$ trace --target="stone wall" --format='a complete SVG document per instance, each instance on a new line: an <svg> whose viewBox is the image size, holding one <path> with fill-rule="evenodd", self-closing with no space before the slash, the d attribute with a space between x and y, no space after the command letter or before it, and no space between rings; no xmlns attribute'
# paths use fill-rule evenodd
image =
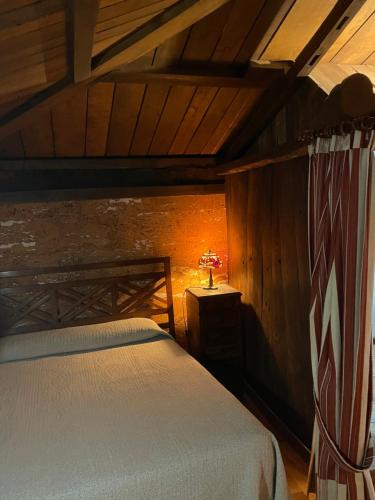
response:
<svg viewBox="0 0 375 500"><path fill-rule="evenodd" d="M215 276L217 281L227 281L227 251L226 216L224 195L201 195L199 196L181 196L115 199L95 201L80 201L8 205L0 204L0 266L2 270L11 268L70 264L111 260L125 258L138 258L156 256L170 256L172 260L172 278L176 323L178 334L182 335L184 331L182 301L185 288L199 284L207 278L206 272L198 270L197 262L201 253L211 248L223 258L224 266Z"/></svg>

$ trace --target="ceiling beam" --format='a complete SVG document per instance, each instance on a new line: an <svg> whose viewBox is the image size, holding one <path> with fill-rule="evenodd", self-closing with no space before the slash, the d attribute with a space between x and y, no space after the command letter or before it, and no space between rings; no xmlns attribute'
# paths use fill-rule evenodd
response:
<svg viewBox="0 0 375 500"><path fill-rule="evenodd" d="M163 41L177 34L227 3L230 0L180 0L168 9L145 23L132 33L119 40L123 42L124 53L120 55L117 43L111 46L105 51L97 55L95 75L75 85L70 75L36 94L27 101L0 118L0 140L17 131L32 121L35 109L48 108L57 102L70 97L75 87L80 86L85 86L94 82L97 78L121 65L130 62L160 45Z"/></svg>
<svg viewBox="0 0 375 500"><path fill-rule="evenodd" d="M220 74L208 74L207 71L195 71L185 72L182 67L177 73L170 69L168 72L155 71L145 72L137 72L115 71L108 74L101 78L102 81L121 83L138 83L149 84L156 83L158 84L209 87L227 88L264 88L274 79L282 76L283 71L277 69L273 69L253 68L249 69L244 77L234 76L230 69L224 73Z"/></svg>
<svg viewBox="0 0 375 500"><path fill-rule="evenodd" d="M79 200L90 200L118 198L130 198L170 196L193 195L195 196L200 195L225 194L225 185L223 181L219 183L207 184L167 185L163 186L146 186L98 188L63 189L37 190L21 192L0 192L0 203L13 203L17 204L44 202L53 202Z"/></svg>
<svg viewBox="0 0 375 500"><path fill-rule="evenodd" d="M230 0L180 0L142 25L132 32L126 35L98 54L93 58L92 65L93 74L102 74L112 70L114 67L131 62L139 58L168 39L184 30L202 19L227 3Z"/></svg>
<svg viewBox="0 0 375 500"><path fill-rule="evenodd" d="M244 156L239 159L218 166L216 170L219 176L231 175L267 166L267 165L283 163L293 159L309 155L308 154L308 148L306 143L295 143L291 144L285 144L276 148L275 148L267 153L260 153Z"/></svg>
<svg viewBox="0 0 375 500"><path fill-rule="evenodd" d="M94 170L98 169L107 171L110 170L145 169L182 168L200 168L204 169L217 166L217 157L213 155L170 155L166 156L149 156L109 157L59 158L18 159L0 159L0 171L4 171L9 170L13 171L42 170Z"/></svg>
<svg viewBox="0 0 375 500"><path fill-rule="evenodd" d="M335 24L316 49L310 56L308 61L299 72L299 76L307 76L318 63L334 42L342 32L364 4L367 0L354 0L348 4L346 8L337 19Z"/></svg>
<svg viewBox="0 0 375 500"><path fill-rule="evenodd" d="M0 201L26 201L35 200L35 196L53 200L63 196L67 199L73 195L76 200L88 193L97 197L120 195L124 192L133 197L136 188L163 188L167 187L172 188L177 186L194 190L194 186L201 185L213 186L214 191L223 190L224 179L217 176L215 168L209 167L200 168L191 166L174 166L162 168L129 168L125 169L113 168L78 168L18 169L0 170Z"/></svg>
<svg viewBox="0 0 375 500"><path fill-rule="evenodd" d="M248 148L273 119L287 101L293 94L301 80L297 82L297 78L300 72L311 59L312 56L324 42L328 36L331 42L340 35L341 31L337 29L337 24L353 3L355 3L359 0L338 0L334 7L323 22L320 27L298 56L295 62L284 76L280 79L276 81L264 92L251 113L238 128L236 128L222 148L220 154L226 158L231 159L235 159L246 153Z"/></svg>
<svg viewBox="0 0 375 500"><path fill-rule="evenodd" d="M89 78L91 74L91 65L92 51L97 18L99 7L99 0L66 0L66 6L68 58L71 75L76 83Z"/></svg>

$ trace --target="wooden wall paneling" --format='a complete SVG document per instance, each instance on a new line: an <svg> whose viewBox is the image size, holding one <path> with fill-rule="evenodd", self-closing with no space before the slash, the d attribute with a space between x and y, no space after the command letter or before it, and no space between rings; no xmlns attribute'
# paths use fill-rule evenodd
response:
<svg viewBox="0 0 375 500"><path fill-rule="evenodd" d="M215 130L218 124L228 109L238 93L238 89L222 88L218 92L212 102L201 122L194 134L188 146L185 151L188 154L201 154L211 135Z"/></svg>
<svg viewBox="0 0 375 500"><path fill-rule="evenodd" d="M54 140L52 126L52 118L50 110L41 110L35 113L35 117L32 125L21 130L22 141L23 143L26 157L52 157L55 155L54 144Z"/></svg>
<svg viewBox="0 0 375 500"><path fill-rule="evenodd" d="M184 154L196 130L199 125L217 93L219 89L214 87L210 88L206 87L198 87L196 90L175 137L168 154Z"/></svg>
<svg viewBox="0 0 375 500"><path fill-rule="evenodd" d="M229 271L229 282L244 293L243 299L246 369L246 379L306 445L310 444L313 417L312 382L309 345L309 281L307 247L307 177L308 161L306 157L285 163L282 168L274 166L226 177L228 236L230 262Z"/></svg>
<svg viewBox="0 0 375 500"><path fill-rule="evenodd" d="M87 88L76 88L69 99L52 107L52 119L55 144L55 150L56 156L83 156L85 151L86 124L87 102Z"/></svg>
<svg viewBox="0 0 375 500"><path fill-rule="evenodd" d="M64 9L64 0L43 0L38 2L26 3L17 7L12 4L12 8L7 11L3 11L1 14L0 23L0 30L14 26L17 26L39 20L41 18L60 11Z"/></svg>
<svg viewBox="0 0 375 500"><path fill-rule="evenodd" d="M195 87L185 86L177 86L171 88L170 92L167 99L148 153L151 155L158 155L167 154L188 107L194 94Z"/></svg>
<svg viewBox="0 0 375 500"><path fill-rule="evenodd" d="M215 154L217 152L230 134L233 128L237 125L238 121L242 119L244 115L248 113L255 101L262 91L258 89L251 90L247 89L240 89L237 95L221 120L220 120L216 129L211 135L208 141L202 151L205 155L206 153Z"/></svg>
<svg viewBox="0 0 375 500"><path fill-rule="evenodd" d="M108 83L98 83L88 88L87 115L87 122L85 148L85 156L104 156L106 152L107 140L112 107L114 88L114 84Z"/></svg>
<svg viewBox="0 0 375 500"><path fill-rule="evenodd" d="M112 111L107 146L107 155L118 156L125 156L129 154L135 128L145 89L145 85L139 84L116 84L114 94Z"/></svg>
<svg viewBox="0 0 375 500"><path fill-rule="evenodd" d="M0 142L0 157L5 158L17 158L24 157L24 150L22 142L21 133L17 132L6 138Z"/></svg>
<svg viewBox="0 0 375 500"><path fill-rule="evenodd" d="M228 253L229 251L228 266L229 280L233 287L239 290L243 293L243 302L248 302L247 277L247 215L248 192L247 185L247 173L231 176L226 179L226 207L228 215L227 220L228 244L229 242Z"/></svg>
<svg viewBox="0 0 375 500"><path fill-rule="evenodd" d="M308 194L308 160L307 157L293 160L293 179L294 201L297 208L294 212L295 221L297 260L298 270L299 290L300 332L307 332L309 329L309 319L308 315L310 302L310 277L308 251L308 208L307 204ZM312 397L312 386L311 363L310 344L304 340L296 354L305 360L305 364L298 364L299 373L298 374L308 385L311 389L297 396L303 400L301 415L304 421L308 423L309 428L312 424L314 412Z"/></svg>

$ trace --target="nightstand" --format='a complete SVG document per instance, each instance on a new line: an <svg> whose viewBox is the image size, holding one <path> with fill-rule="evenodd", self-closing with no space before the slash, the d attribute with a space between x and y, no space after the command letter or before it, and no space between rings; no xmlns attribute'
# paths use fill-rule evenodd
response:
<svg viewBox="0 0 375 500"><path fill-rule="evenodd" d="M241 346L242 342L241 327L241 292L227 285L220 285L217 290L206 290L202 288L194 287L187 289L186 296L188 331L188 344L190 354L202 363L217 378L233 392L238 392L237 388L241 367Z"/></svg>

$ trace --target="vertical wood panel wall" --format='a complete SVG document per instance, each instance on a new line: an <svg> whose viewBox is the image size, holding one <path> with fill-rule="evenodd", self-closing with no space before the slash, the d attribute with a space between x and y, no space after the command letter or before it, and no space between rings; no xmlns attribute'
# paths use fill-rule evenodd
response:
<svg viewBox="0 0 375 500"><path fill-rule="evenodd" d="M227 206L230 284L243 292L246 371L247 381L271 407L304 442L309 445L312 430L313 416L312 381L310 359L308 310L309 306L309 282L307 232L307 186L308 158L301 158L282 165L273 166L227 177Z"/></svg>

